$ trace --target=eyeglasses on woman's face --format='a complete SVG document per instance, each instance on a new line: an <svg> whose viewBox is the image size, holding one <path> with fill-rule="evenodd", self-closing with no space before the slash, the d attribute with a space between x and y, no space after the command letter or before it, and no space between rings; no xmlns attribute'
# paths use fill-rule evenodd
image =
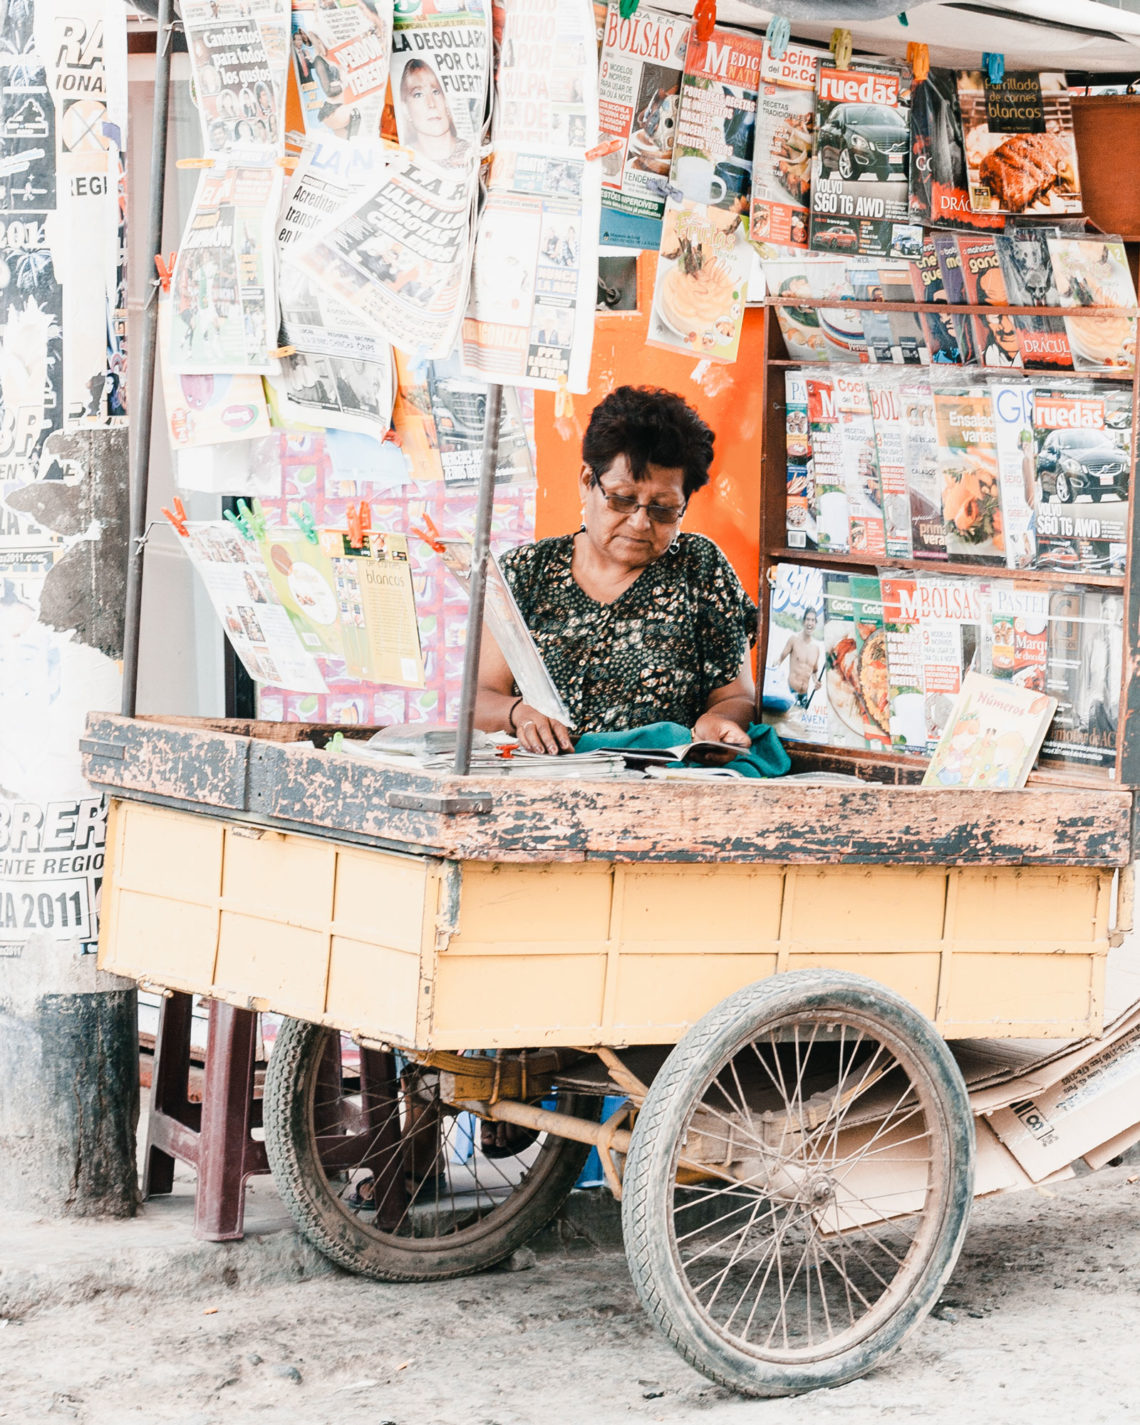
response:
<svg viewBox="0 0 1140 1425"><path fill-rule="evenodd" d="M668 526L677 524L685 513L686 503L679 506L640 502L636 496L613 493L606 490L599 479L595 474L594 484L610 511L627 517L643 509L651 522L659 525Z"/></svg>

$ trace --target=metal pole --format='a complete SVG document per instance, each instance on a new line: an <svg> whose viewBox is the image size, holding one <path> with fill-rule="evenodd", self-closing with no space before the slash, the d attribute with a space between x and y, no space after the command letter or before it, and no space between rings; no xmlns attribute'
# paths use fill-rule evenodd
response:
<svg viewBox="0 0 1140 1425"><path fill-rule="evenodd" d="M474 725L474 710L481 648L486 585L486 568L490 551L490 534L493 512L495 479L498 457L502 388L497 384L489 386L485 416L483 460L480 473L469 591L469 605L466 646L456 748L455 773L463 776L469 772Z"/></svg>
<svg viewBox="0 0 1140 1425"><path fill-rule="evenodd" d="M135 436L133 456L131 463L122 699L121 712L132 717L136 711L144 557L145 546L142 542L146 523L158 323L158 293L152 288L144 309L138 365L131 363L139 377L130 398L131 425ZM149 255L160 253L162 245L171 63L173 0L158 0L153 120L150 171L151 190L143 250Z"/></svg>

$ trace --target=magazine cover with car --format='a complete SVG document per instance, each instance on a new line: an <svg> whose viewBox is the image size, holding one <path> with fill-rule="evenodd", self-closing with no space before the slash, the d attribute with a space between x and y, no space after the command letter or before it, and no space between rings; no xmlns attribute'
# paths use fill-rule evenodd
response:
<svg viewBox="0 0 1140 1425"><path fill-rule="evenodd" d="M887 66L858 65L844 71L821 65L817 83L811 194L810 247L815 250L888 257L904 239L922 236L910 221L908 203L909 97L901 70Z"/></svg>

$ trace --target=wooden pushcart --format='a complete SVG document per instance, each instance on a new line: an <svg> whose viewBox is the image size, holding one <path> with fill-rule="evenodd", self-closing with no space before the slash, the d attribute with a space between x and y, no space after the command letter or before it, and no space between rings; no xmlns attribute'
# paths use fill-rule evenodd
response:
<svg viewBox="0 0 1140 1425"><path fill-rule="evenodd" d="M1131 792L1110 788L1041 788L996 795L879 785L574 783L404 774L324 749L322 730L266 724L159 722L95 715L84 744L88 778L112 795L100 954L103 969L289 1016L271 1057L265 1100L266 1143L276 1182L302 1230L339 1264L382 1280L441 1279L483 1268L508 1255L557 1213L593 1145L621 1202L630 1270L649 1315L695 1367L741 1392L777 1394L850 1380L892 1349L935 1303L962 1243L973 1192L974 1118L950 1041L1005 1037L1073 1039L1099 1030L1117 890L1133 857Z"/></svg>

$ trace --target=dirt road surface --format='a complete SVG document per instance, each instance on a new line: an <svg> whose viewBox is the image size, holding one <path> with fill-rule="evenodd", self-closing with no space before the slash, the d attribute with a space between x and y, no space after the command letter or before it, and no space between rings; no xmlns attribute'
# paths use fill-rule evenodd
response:
<svg viewBox="0 0 1140 1425"><path fill-rule="evenodd" d="M606 1425L624 1421L693 1425L857 1425L865 1421L983 1422L987 1425L1119 1425L1140 1419L1137 1334L1140 1320L1140 1168L1113 1168L1042 1191L979 1202L963 1256L937 1310L889 1362L871 1375L842 1388L797 1399L746 1402L698 1376L659 1338L640 1310L621 1254L538 1258L532 1266L433 1286L380 1286L339 1274L293 1285L225 1289L160 1299L136 1292L0 1322L0 1419L24 1425L136 1425L253 1425L257 1421L319 1425Z"/></svg>

